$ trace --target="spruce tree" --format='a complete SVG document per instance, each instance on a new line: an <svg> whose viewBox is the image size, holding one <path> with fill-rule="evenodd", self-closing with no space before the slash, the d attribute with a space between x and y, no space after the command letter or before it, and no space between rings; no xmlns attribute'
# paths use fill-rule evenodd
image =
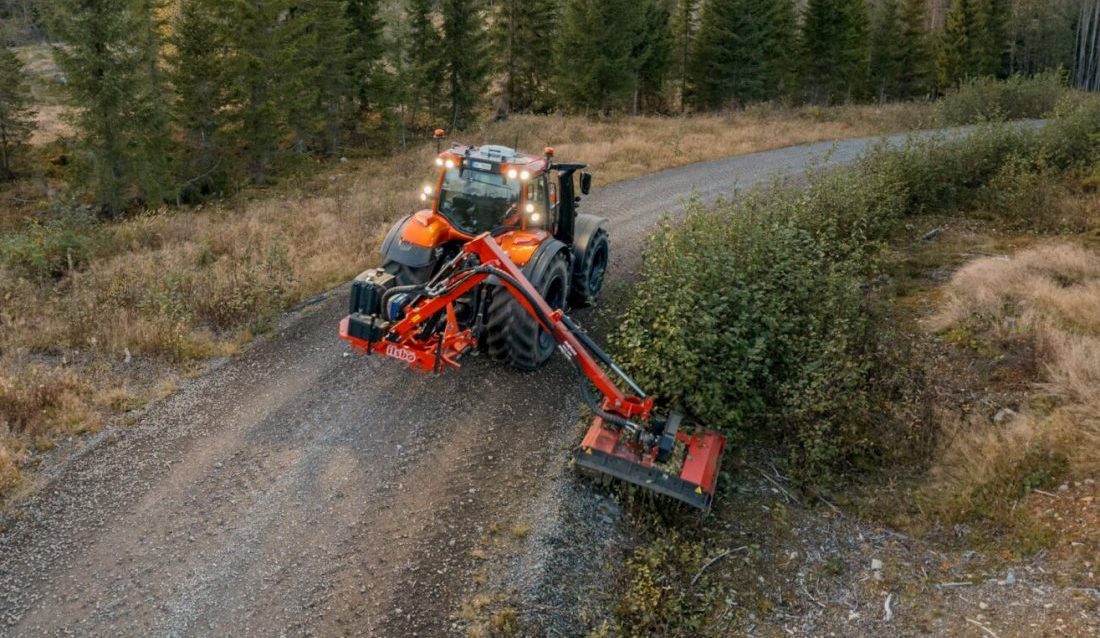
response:
<svg viewBox="0 0 1100 638"><path fill-rule="evenodd" d="M441 36L435 25L435 17L432 0L409 0L405 13L405 22L407 28L404 34L405 42L404 68L407 76L404 82L410 104L410 118L415 125L420 109L427 111L428 119L434 122L438 114L444 71L444 59Z"/></svg>
<svg viewBox="0 0 1100 638"><path fill-rule="evenodd" d="M901 97L901 82L903 58L903 30L899 8L899 0L883 0L877 10L872 24L870 76L876 98L883 102Z"/></svg>
<svg viewBox="0 0 1100 638"><path fill-rule="evenodd" d="M175 92L173 119L176 127L181 133L178 167L180 171L181 195L190 202L228 188L232 157L223 140L229 96L225 88L223 61L227 54L225 16L220 12L221 0L184 0L175 21L171 42L174 52L170 59L171 82Z"/></svg>
<svg viewBox="0 0 1100 638"><path fill-rule="evenodd" d="M1006 0L955 0L947 17L937 56L937 67L941 88L945 88L968 78L993 76L1002 74L1008 65L1008 48L1006 31L1009 7Z"/></svg>
<svg viewBox="0 0 1100 638"><path fill-rule="evenodd" d="M638 61L633 58L638 36L643 31L644 17L643 7L635 0L568 0L563 9L561 33L555 51L555 80L559 94L565 105L576 111L591 111L605 112L625 108L632 103L637 85Z"/></svg>
<svg viewBox="0 0 1100 638"><path fill-rule="evenodd" d="M964 4L967 10L966 15L967 47L964 54L964 63L965 75L969 77L983 77L996 75L1000 70L1004 44L999 26L999 20L993 0L968 0Z"/></svg>
<svg viewBox="0 0 1100 638"><path fill-rule="evenodd" d="M802 42L807 85L810 92L810 100L816 103L829 103L858 97L863 90L869 69L868 11L865 0L808 0L802 32Z"/></svg>
<svg viewBox="0 0 1100 638"><path fill-rule="evenodd" d="M345 130L357 96L364 100L377 81L373 64L359 47L362 34L353 29L346 0L312 0L292 19L300 24L287 30L287 46L295 51L291 77L297 82L290 94L295 97L293 104L303 110L292 109L302 142L298 152L318 150L329 156L336 156L342 149ZM367 23L366 16L356 16Z"/></svg>
<svg viewBox="0 0 1100 638"><path fill-rule="evenodd" d="M379 0L347 0L346 14L348 23L337 28L347 29L346 40L346 62L350 79L357 86L356 95L361 109L366 110L383 106L386 102L385 95L385 74L382 61L385 48L383 33L383 23L379 15ZM331 23L330 29L338 25ZM336 58L341 58L345 54L339 54ZM328 30L322 27L322 32Z"/></svg>
<svg viewBox="0 0 1100 638"><path fill-rule="evenodd" d="M680 112L684 112L686 101L685 97L688 91L689 72L691 64L691 54L698 25L697 14L699 0L678 0L672 23L675 52L675 70L678 87Z"/></svg>
<svg viewBox="0 0 1100 638"><path fill-rule="evenodd" d="M667 0L642 0L642 17L639 31L636 37L633 57L638 67L638 74L635 99L633 109L636 114L640 110L648 112L658 111L663 107L665 100L665 85L672 65L673 47L673 37L670 20L670 7Z"/></svg>
<svg viewBox="0 0 1100 638"><path fill-rule="evenodd" d="M35 125L34 116L31 107L31 96L21 61L6 42L0 42L0 180L11 179L15 174L16 163Z"/></svg>
<svg viewBox="0 0 1100 638"><path fill-rule="evenodd" d="M764 54L762 66L766 86L764 94L765 99L777 99L791 94L797 82L798 62L797 52L798 46L798 19L794 0L761 0L762 31L761 46Z"/></svg>
<svg viewBox="0 0 1100 638"><path fill-rule="evenodd" d="M293 89L295 73L290 73L295 51L283 49L290 10L290 0L224 0L227 19L225 25L230 54L224 62L226 87L230 92L233 107L230 112L235 144L241 151L249 180L256 185L269 181L274 166L280 158L280 141L287 132L286 92Z"/></svg>
<svg viewBox="0 0 1100 638"><path fill-rule="evenodd" d="M475 123L476 114L486 89L486 83L489 67L486 52L481 0L442 0L443 33L442 42L443 58L446 80L446 90L450 105L450 129L464 130Z"/></svg>
<svg viewBox="0 0 1100 638"><path fill-rule="evenodd" d="M559 8L557 0L499 0L496 6L492 31L495 56L499 73L502 79L503 97L508 110L521 112L548 109L551 103L549 85L552 68L553 43L557 32Z"/></svg>
<svg viewBox="0 0 1100 638"><path fill-rule="evenodd" d="M699 108L719 108L733 104L740 105L778 97L789 90L792 80L795 19L793 6L790 0L705 0L693 54L691 73L692 99Z"/></svg>
<svg viewBox="0 0 1100 638"><path fill-rule="evenodd" d="M931 68L931 54L926 26L926 0L900 0L900 11L899 20L901 24L899 55L900 55L898 85L899 97L910 98L927 93Z"/></svg>
<svg viewBox="0 0 1100 638"><path fill-rule="evenodd" d="M969 0L955 0L946 17L944 30L939 40L936 58L937 82L940 89L944 90L957 84L966 75L966 57L969 46L968 39L968 26Z"/></svg>
<svg viewBox="0 0 1100 638"><path fill-rule="evenodd" d="M160 43L153 3L145 0L54 0L47 15L52 36L59 43L54 49L55 60L66 77L66 92L75 109L73 118L84 152L80 158L86 166L97 204L106 215L116 217L135 199L150 204L160 201L170 193L167 145L169 139L164 88L158 69Z"/></svg>

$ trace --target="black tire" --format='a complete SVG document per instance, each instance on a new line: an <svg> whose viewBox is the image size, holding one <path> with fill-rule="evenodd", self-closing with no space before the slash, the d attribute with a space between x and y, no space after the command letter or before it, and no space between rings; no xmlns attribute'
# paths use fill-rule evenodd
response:
<svg viewBox="0 0 1100 638"><path fill-rule="evenodd" d="M425 283L431 278L435 266L432 264L419 268L413 268L394 261L386 261L382 267L389 274L395 275L396 279L396 285L401 286L413 285Z"/></svg>
<svg viewBox="0 0 1100 638"><path fill-rule="evenodd" d="M494 291L487 323L486 347L490 356L507 362L514 367L523 370L534 370L540 367L549 359L557 345L553 336L542 329L538 322L502 287ZM534 287L552 309L564 309L567 303L570 281L569 263L565 253L558 253L540 274L525 272Z"/></svg>
<svg viewBox="0 0 1100 638"><path fill-rule="evenodd" d="M571 289L571 304L575 307L585 307L595 303L603 287L610 258L610 244L607 231L599 230L591 239L583 256L578 256L579 261L577 269L573 273Z"/></svg>

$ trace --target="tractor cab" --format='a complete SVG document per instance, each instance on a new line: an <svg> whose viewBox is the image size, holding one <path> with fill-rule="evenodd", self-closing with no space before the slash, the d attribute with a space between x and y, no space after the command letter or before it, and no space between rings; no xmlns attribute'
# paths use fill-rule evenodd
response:
<svg viewBox="0 0 1100 638"><path fill-rule="evenodd" d="M426 185L421 200L432 205L431 213L443 218L455 231L471 237L508 228L528 230L547 227L552 220L552 211L557 199L557 187L548 183L547 170L552 164L552 153L541 158L523 154L504 146L487 145L481 147L455 146L436 157L436 163L440 170L434 183Z"/></svg>

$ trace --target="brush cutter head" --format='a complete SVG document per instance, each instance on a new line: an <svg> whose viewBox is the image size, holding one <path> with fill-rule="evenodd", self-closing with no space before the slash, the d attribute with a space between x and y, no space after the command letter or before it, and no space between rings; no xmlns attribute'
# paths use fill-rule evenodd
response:
<svg viewBox="0 0 1100 638"><path fill-rule="evenodd" d="M644 441L620 427L609 424L597 417L575 454L576 465L584 470L601 475L606 475L683 502L703 511L709 511L713 500L726 438L716 432L700 429L690 434L679 431L681 416L674 413L666 421L658 424L656 441ZM681 457L676 448L677 443L682 444L684 453Z"/></svg>

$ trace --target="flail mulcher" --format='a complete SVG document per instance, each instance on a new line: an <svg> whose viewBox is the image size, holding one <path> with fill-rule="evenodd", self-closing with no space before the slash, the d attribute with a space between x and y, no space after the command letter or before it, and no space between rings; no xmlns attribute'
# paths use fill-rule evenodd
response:
<svg viewBox="0 0 1100 638"><path fill-rule="evenodd" d="M584 401L596 416L576 453L576 463L586 470L614 477L707 510L712 502L726 438L706 429L681 430L681 415L657 416L654 398L646 395L580 327L564 313L570 308L594 303L602 288L611 253L605 219L577 212L576 176L584 196L590 192L591 178L584 165L556 163L551 148L542 157L526 155L502 146L454 146L437 156L438 175L420 194L426 208L396 223L383 243L384 266L363 273L353 281L349 315L340 323L340 336L359 352L380 354L409 364L416 370L438 374L459 366L463 356L479 350L522 370L536 370L558 349L575 369Z"/></svg>

